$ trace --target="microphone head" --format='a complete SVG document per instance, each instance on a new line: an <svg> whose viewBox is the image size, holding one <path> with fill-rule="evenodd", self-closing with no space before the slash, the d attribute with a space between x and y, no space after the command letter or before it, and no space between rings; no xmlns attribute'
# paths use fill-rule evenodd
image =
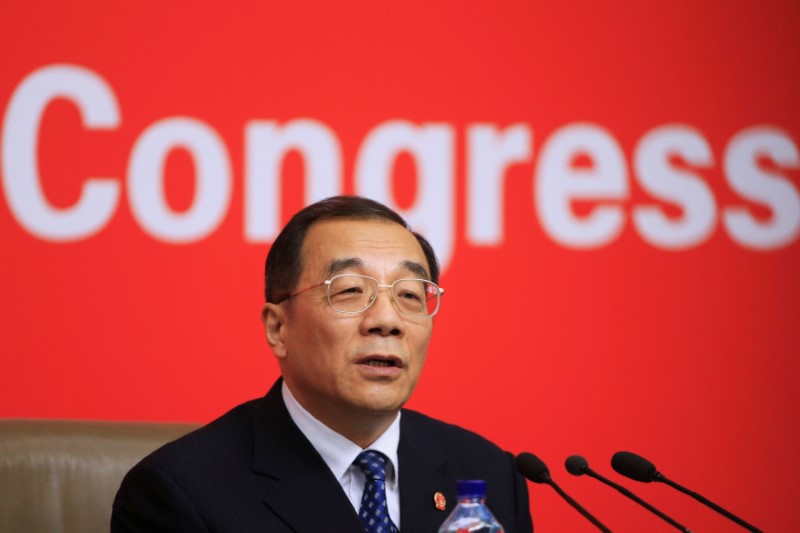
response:
<svg viewBox="0 0 800 533"><path fill-rule="evenodd" d="M531 453L524 452L517 455L515 462L517 469L524 477L533 482L538 483L549 483L551 480L548 468L543 461Z"/></svg>
<svg viewBox="0 0 800 533"><path fill-rule="evenodd" d="M573 455L568 457L565 461L565 466L567 471L571 474L577 476L583 475L588 467L588 461L583 457L579 455Z"/></svg>
<svg viewBox="0 0 800 533"><path fill-rule="evenodd" d="M614 454L611 461L612 468L618 473L631 479L642 482L650 482L658 478L658 473L653 463L638 455L630 452L621 451Z"/></svg>

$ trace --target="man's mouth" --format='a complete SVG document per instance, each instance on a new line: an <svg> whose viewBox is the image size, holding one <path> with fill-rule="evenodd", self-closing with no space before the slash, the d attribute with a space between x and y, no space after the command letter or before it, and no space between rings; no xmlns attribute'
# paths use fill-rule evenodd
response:
<svg viewBox="0 0 800 533"><path fill-rule="evenodd" d="M394 362L392 361L378 360L374 360L370 359L372 360L368 360L364 363L368 366L388 367L392 366L396 366Z"/></svg>
<svg viewBox="0 0 800 533"><path fill-rule="evenodd" d="M360 364L372 367L381 367L386 368L390 367L403 368L404 366L402 360L396 357L390 356L367 356L357 362Z"/></svg>

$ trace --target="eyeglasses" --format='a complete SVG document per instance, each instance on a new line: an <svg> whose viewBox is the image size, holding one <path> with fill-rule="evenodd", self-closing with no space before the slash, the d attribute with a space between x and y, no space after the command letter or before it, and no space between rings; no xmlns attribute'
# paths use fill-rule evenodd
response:
<svg viewBox="0 0 800 533"><path fill-rule="evenodd" d="M357 314L366 311L376 300L379 289L384 288L390 290L393 303L400 313L407 316L417 318L425 318L434 316L438 311L440 303L440 298L444 290L431 281L420 279L399 279L390 285L381 284L374 278L368 276L353 274L340 274L314 285L279 298L275 303L280 303L289 298L323 285L327 285L327 297L330 307L338 312L348 314Z"/></svg>

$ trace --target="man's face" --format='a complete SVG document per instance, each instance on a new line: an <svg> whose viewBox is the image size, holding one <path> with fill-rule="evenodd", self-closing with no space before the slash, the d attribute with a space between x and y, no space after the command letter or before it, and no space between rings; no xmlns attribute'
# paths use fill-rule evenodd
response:
<svg viewBox="0 0 800 533"><path fill-rule="evenodd" d="M416 384L423 366L432 330L432 318L413 318L400 314L392 302L390 291L381 289L374 304L362 314L345 314L334 311L327 302L327 287L323 285L297 295L276 307L280 325L274 329L271 339L269 319L267 323L268 338L279 361L284 379L301 404L319 419L331 426L354 415L394 413L408 400ZM348 273L372 276L381 284L390 284L400 278L428 278L429 267L421 247L412 233L392 221L332 219L316 222L307 233L301 254L303 269L295 291L314 285L335 275ZM369 364L374 360L391 362L390 366Z"/></svg>

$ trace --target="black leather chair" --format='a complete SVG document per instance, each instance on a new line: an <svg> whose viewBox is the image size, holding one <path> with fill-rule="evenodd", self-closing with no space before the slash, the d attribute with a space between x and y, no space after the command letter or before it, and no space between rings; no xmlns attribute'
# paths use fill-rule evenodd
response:
<svg viewBox="0 0 800 533"><path fill-rule="evenodd" d="M113 499L124 475L136 462L161 445L194 429L197 425L183 424L11 419L0 421L0 532L9 533L83 533L108 532Z"/></svg>

